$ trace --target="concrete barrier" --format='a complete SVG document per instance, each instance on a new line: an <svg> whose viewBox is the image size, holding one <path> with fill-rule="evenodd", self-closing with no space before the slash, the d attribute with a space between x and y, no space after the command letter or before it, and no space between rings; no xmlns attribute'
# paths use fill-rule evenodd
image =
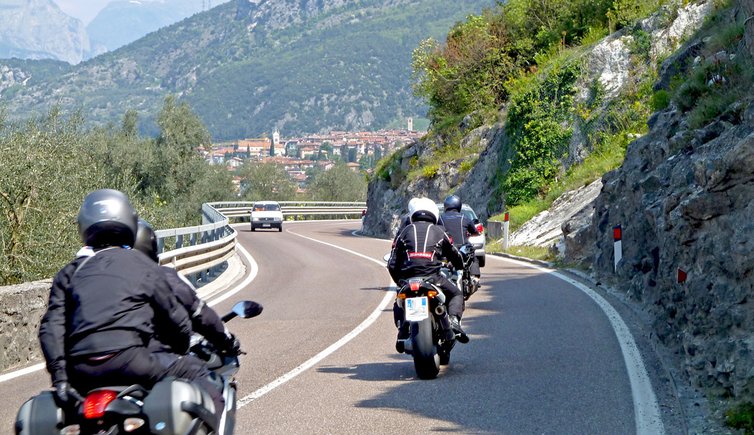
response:
<svg viewBox="0 0 754 435"><path fill-rule="evenodd" d="M16 285L0 287L0 341L0 372L8 369L23 366L31 362L39 362L42 358L38 340L38 333L40 321L46 309L51 285L51 279Z"/></svg>
<svg viewBox="0 0 754 435"><path fill-rule="evenodd" d="M493 240L500 240L503 236L503 222L493 221L488 221L487 224L488 239Z"/></svg>

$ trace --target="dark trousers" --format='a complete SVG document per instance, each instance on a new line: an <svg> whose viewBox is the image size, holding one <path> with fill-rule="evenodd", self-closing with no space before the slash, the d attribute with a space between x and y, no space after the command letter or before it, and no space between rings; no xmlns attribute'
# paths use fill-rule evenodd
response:
<svg viewBox="0 0 754 435"><path fill-rule="evenodd" d="M191 355L181 355L165 352L153 352L143 347L133 347L115 353L112 357L102 360L95 360L88 358L82 358L74 359L68 369L68 373L72 385L83 393L95 388L107 386L124 386L138 384L150 389L157 382L169 376L185 379L194 382L209 393L215 405L217 417L221 416L224 405L224 400L217 384L211 379L212 375L203 361Z"/></svg>
<svg viewBox="0 0 754 435"><path fill-rule="evenodd" d="M471 264L469 268L469 271L472 277L480 277L480 270L479 261L477 256L474 256Z"/></svg>

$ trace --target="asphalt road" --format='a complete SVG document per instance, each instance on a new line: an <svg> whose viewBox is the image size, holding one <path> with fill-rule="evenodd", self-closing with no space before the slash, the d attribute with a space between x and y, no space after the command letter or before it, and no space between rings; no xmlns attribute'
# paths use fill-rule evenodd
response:
<svg viewBox="0 0 754 435"><path fill-rule="evenodd" d="M286 223L281 234L277 230L250 232L247 226L238 227L239 241L252 257L249 270L257 273L252 282L215 307L219 313L227 312L236 300L253 299L266 306L262 315L253 319L235 319L228 324L247 350L238 376L239 402L236 433L290 434L295 433L417 433L438 432L529 434L636 434L636 387L632 388L619 337L602 308L582 290L548 272L490 256L482 273L482 287L468 302L464 323L472 342L455 347L450 362L434 381L417 380L410 356L394 352L395 328L392 323L390 280L381 259L390 246L388 241L355 236L359 222L340 222ZM0 383L0 393L7 403L0 411L0 427L11 428L16 411L24 400L50 384L47 372L40 371Z"/></svg>

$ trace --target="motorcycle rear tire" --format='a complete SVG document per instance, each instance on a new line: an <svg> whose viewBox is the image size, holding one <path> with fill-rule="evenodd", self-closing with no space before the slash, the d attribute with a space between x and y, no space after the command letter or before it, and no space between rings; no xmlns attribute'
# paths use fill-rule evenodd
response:
<svg viewBox="0 0 754 435"><path fill-rule="evenodd" d="M421 379L433 379L437 377L440 367L440 357L437 351L437 347L433 340L433 334L431 317L418 322L411 323L410 338L412 340L413 348L412 353L416 374Z"/></svg>

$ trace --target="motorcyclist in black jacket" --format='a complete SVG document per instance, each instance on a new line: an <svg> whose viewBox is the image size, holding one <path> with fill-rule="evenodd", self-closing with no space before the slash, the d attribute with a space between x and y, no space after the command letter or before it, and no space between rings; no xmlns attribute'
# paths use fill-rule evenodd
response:
<svg viewBox="0 0 754 435"><path fill-rule="evenodd" d="M201 335L221 353L232 355L237 355L240 351L240 342L233 334L229 332L219 315L201 299L199 298L193 285L173 268L161 265L160 269L178 301L188 311L193 331ZM133 248L147 255L150 259L159 264L157 237L151 225L143 219L139 219L136 240ZM167 341L158 336L157 341L165 345L165 350L173 350L168 347Z"/></svg>
<svg viewBox="0 0 754 435"><path fill-rule="evenodd" d="M396 237L391 255L388 261L388 269L393 279L399 286L401 281L414 277L427 277L429 281L441 288L446 297L450 322L459 342L466 343L468 338L461 326L461 318L463 314L463 296L461 290L439 272L442 266L441 258L445 258L458 268L463 268L463 259L441 226L436 225L439 211L435 203L428 198L418 198L409 208L411 223L402 230ZM409 331L405 327L403 311L398 305L394 303L394 318L399 329L398 341L408 338Z"/></svg>
<svg viewBox="0 0 754 435"><path fill-rule="evenodd" d="M476 227L475 222L471 221L461 212L462 204L461 199L456 195L449 195L444 201L444 211L441 215L438 224L443 226L451 238L453 243L457 248L468 243L468 235L478 235L480 234ZM478 281L480 274L480 269L478 259L474 256L473 261L470 267L470 274Z"/></svg>
<svg viewBox="0 0 754 435"><path fill-rule="evenodd" d="M78 227L83 242L93 250L93 255L80 255L57 273L52 284L47 310L42 319L39 332L40 343L55 390L53 395L61 406L72 405L81 400L79 393L103 386L139 384L147 388L165 377L173 376L191 380L202 386L212 396L218 415L222 410L224 401L205 364L196 357L184 355L188 349L191 331L189 315L176 298L159 267L143 254L130 248L134 243L137 230L137 215L125 194L115 190L103 189L87 194L78 214ZM156 332L166 341L175 353L154 351L153 346Z"/></svg>

